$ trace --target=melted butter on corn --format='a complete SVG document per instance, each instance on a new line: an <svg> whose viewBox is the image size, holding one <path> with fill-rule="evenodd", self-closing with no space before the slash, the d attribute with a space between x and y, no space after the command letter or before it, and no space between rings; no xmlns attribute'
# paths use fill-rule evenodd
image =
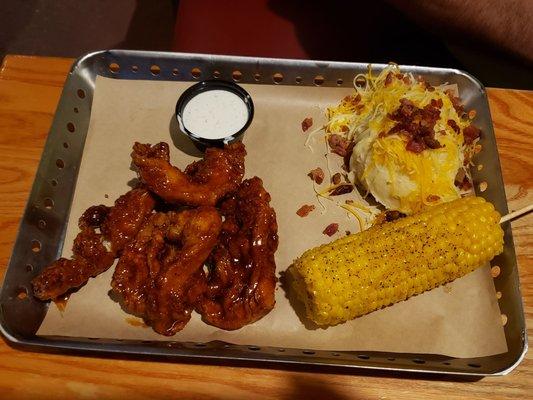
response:
<svg viewBox="0 0 533 400"><path fill-rule="evenodd" d="M392 222L372 227L367 230L306 251L289 269L293 279L293 287L299 299L305 304L307 317L320 326L335 325L403 300L454 280L465 275L489 261L503 250L503 232L499 224L500 216L491 204L479 197L466 197L432 207L421 213Z"/></svg>

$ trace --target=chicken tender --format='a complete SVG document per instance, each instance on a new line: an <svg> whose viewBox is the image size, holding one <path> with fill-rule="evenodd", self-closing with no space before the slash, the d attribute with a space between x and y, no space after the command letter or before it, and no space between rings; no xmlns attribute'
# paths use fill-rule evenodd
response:
<svg viewBox="0 0 533 400"><path fill-rule="evenodd" d="M183 211L154 214L144 225L135 239L128 244L116 267L112 282L113 291L120 295L123 306L128 311L144 318L145 322L157 332L168 336L173 335L184 327L189 320L199 298L206 287L205 275L202 267L217 241L222 223L221 216L215 208L207 206Z"/></svg>
<svg viewBox="0 0 533 400"><path fill-rule="evenodd" d="M81 230L74 241L72 259L61 258L42 270L40 274L32 280L33 291L35 296L42 300L54 299L71 289L79 287L86 283L90 277L94 277L105 271L113 264L114 260L124 247L129 238L135 235L155 206L155 201L152 195L145 189L139 188L132 190L118 198L113 207L107 207L103 205L93 206L86 210L81 217L78 224Z"/></svg>
<svg viewBox="0 0 533 400"><path fill-rule="evenodd" d="M137 143L133 145L132 161L137 168L141 179L149 189L169 203L194 206L207 205L214 205L223 197L236 189L241 182L244 175L244 160L246 153L244 145L239 142L227 145L223 149L215 148L208 148L205 153L204 158L191 164L183 171L171 165L169 161L169 145L163 142L154 145Z"/></svg>
<svg viewBox="0 0 533 400"><path fill-rule="evenodd" d="M256 177L243 181L235 193L221 203L220 209L224 219L219 241L210 258L212 268L208 277L208 287L196 309L207 323L226 330L234 330L258 320L268 313L275 305L276 268L274 256L278 243L276 215L270 204L270 194L264 189L261 178Z"/></svg>

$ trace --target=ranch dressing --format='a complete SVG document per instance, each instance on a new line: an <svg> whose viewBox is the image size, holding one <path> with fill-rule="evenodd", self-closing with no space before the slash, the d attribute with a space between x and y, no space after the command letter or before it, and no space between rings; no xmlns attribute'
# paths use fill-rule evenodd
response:
<svg viewBox="0 0 533 400"><path fill-rule="evenodd" d="M234 134L244 127L249 117L247 106L241 97L227 90L217 90L215 89L202 92L195 96L186 104L182 113L182 119L184 127L197 136L208 139L221 139L230 136Z"/></svg>

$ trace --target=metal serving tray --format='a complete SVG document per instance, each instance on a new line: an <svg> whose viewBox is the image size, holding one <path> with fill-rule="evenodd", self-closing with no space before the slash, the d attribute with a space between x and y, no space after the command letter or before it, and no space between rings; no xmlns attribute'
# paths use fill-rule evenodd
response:
<svg viewBox="0 0 533 400"><path fill-rule="evenodd" d="M227 360L289 365L293 364L360 368L478 376L507 374L520 362L527 350L527 339L515 252L510 224L504 223L505 244L504 253L493 260L493 265L502 266L500 275L494 279L496 290L502 294L499 300L500 309L507 319L504 328L508 351L498 355L475 358L454 358L440 355L350 351L338 352L236 345L220 342L203 343L60 337L35 335L49 307L31 296L30 281L44 266L60 256L91 113L91 104L97 75L120 79L191 81L213 78L233 79L242 83L293 85L351 86L354 75L367 71L367 64L355 63L219 56L195 54L109 50L89 54L76 61L69 72L21 223L0 296L0 329L10 343L30 350L71 351L157 356L178 360ZM474 183L488 182L488 190L478 194L489 199L503 215L508 212L495 139L485 89L475 78L459 70L410 66L402 66L402 70L425 76L432 84L457 83L467 107L477 110L477 124L483 130L482 151L477 160L484 165L483 171L473 170ZM380 70L385 65L373 65L374 70Z"/></svg>

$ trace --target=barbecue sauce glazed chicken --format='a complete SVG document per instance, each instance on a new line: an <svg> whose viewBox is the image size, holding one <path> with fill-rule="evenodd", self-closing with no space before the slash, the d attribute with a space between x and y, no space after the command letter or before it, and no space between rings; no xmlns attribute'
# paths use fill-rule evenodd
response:
<svg viewBox="0 0 533 400"><path fill-rule="evenodd" d="M155 205L155 200L152 194L144 188L137 188L130 191L118 198L113 207L107 207L103 205L93 206L87 209L80 218L78 224L80 231L74 241L72 259L61 258L49 265L36 277L32 280L33 292L36 297L42 300L48 300L56 298L70 290L84 285L90 277L94 277L107 270L113 263L115 258L119 256L126 243L134 237L146 219L152 212Z"/></svg>
<svg viewBox="0 0 533 400"><path fill-rule="evenodd" d="M208 276L208 286L197 306L197 311L202 315L202 319L207 323L226 330L238 329L263 317L275 306L274 292L276 286L274 253L278 247L277 225L275 211L269 206L270 196L264 188L260 178L255 177L243 182L237 190L221 203L220 209L224 219L220 238L210 257L211 270Z"/></svg>
<svg viewBox="0 0 533 400"><path fill-rule="evenodd" d="M112 283L113 290L122 296L124 308L128 311L141 317L157 332L164 335L172 335L183 328L191 318L191 314L205 284L203 265L217 241L222 222L221 216L214 207L205 206L196 208L177 212L157 213L152 216L141 229L136 238L129 243L118 263L113 276Z"/></svg>
<svg viewBox="0 0 533 400"><path fill-rule="evenodd" d="M162 142L152 146L148 144L135 143L132 156L133 164L137 167L141 180L146 184L148 188L168 203L194 206L207 205L214 205L223 197L237 188L244 176L244 160L246 153L244 145L239 142L227 145L223 149L215 148L207 148L203 159L192 163L183 171L171 165L169 161L169 149L168 144Z"/></svg>
<svg viewBox="0 0 533 400"><path fill-rule="evenodd" d="M278 244L276 216L270 205L270 196L258 177L243 181L246 150L242 143L227 144L223 149L207 148L203 159L189 165L183 171L170 164L169 145L162 142L154 145L134 143L132 160L141 181L140 186L119 197L113 207L94 206L85 211L79 221L80 232L74 242L72 259L61 258L45 268L32 282L34 295L41 300L54 299L85 284L89 279L107 270L118 257L111 284L114 296L126 311L140 317L157 332L164 335L173 335L186 325L195 309L205 322L223 329L233 330L260 319L274 307L276 282L274 254Z"/></svg>

